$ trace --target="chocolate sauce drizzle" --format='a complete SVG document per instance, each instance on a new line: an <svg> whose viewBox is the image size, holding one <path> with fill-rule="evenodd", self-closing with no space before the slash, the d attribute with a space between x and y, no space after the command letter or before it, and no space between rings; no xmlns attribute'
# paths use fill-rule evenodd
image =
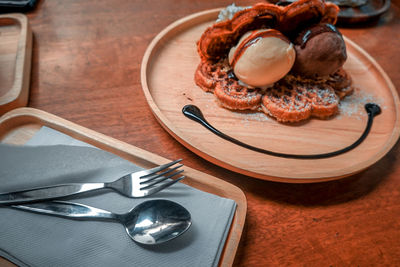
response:
<svg viewBox="0 0 400 267"><path fill-rule="evenodd" d="M299 37L296 41L296 43L300 44L300 48L304 48L307 42L313 37L324 32L331 32L339 34L341 36L342 36L340 32L336 29L336 27L330 24L322 24L315 27L306 30L304 34L299 36L300 38L301 36L301 41Z"/></svg>
<svg viewBox="0 0 400 267"><path fill-rule="evenodd" d="M319 154L311 154L307 155L295 154L289 154L271 151L249 145L240 141L221 132L208 123L204 117L201 111L197 106L191 105L187 105L183 107L182 111L185 116L192 120L196 121L215 134L226 140L251 150L273 156L286 158L299 159L318 159L327 158L339 155L349 151L353 149L363 142L368 135L372 126L374 117L381 113L381 108L377 104L373 103L365 103L365 109L368 115L368 119L366 127L364 131L360 137L352 144L342 149L336 151Z"/></svg>

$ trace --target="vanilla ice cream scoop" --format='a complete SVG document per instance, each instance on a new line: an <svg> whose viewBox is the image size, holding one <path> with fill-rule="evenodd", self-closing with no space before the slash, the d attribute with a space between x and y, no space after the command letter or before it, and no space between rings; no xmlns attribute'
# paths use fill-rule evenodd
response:
<svg viewBox="0 0 400 267"><path fill-rule="evenodd" d="M237 45L230 50L229 55L229 62L232 67L234 73L239 80L252 87L263 87L271 85L285 76L290 70L294 64L296 53L294 47L286 37L279 31L272 29L265 30L260 30L249 32L242 36Z"/></svg>

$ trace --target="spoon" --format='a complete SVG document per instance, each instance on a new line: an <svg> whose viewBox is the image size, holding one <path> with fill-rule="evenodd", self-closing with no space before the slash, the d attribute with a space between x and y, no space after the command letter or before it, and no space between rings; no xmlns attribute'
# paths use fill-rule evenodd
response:
<svg viewBox="0 0 400 267"><path fill-rule="evenodd" d="M128 235L135 241L140 244L153 245L159 244L173 239L184 233L191 225L191 215L184 207L172 201L160 199L146 201L133 208L128 212L123 214L119 214L77 203L57 201L44 202L26 205L14 205L13 208L42 214L58 216L82 220L92 219L108 221L118 221L124 226Z"/></svg>

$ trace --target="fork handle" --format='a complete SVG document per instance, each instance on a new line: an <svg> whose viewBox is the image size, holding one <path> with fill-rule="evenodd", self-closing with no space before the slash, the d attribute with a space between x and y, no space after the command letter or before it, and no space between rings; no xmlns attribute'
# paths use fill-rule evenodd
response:
<svg viewBox="0 0 400 267"><path fill-rule="evenodd" d="M56 199L69 196L76 195L81 193L100 189L105 187L105 183L84 183L78 184L64 184L31 189L13 192L5 193L0 193L0 205L5 205L26 203L38 201Z"/></svg>

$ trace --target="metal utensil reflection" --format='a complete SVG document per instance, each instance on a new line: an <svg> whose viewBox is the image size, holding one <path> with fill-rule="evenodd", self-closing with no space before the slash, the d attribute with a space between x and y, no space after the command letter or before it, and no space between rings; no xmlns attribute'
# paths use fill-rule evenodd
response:
<svg viewBox="0 0 400 267"><path fill-rule="evenodd" d="M107 221L116 221L121 223L125 228L127 233L135 242L147 245L154 245L166 242L179 236L185 232L191 225L191 215L184 207L172 201L160 199L146 201L140 204L128 212L123 214L117 214L104 210L81 204L69 202L57 201L44 202L26 205L14 205L13 208L43 214L56 216L81 220L88 220L93 219Z"/></svg>

